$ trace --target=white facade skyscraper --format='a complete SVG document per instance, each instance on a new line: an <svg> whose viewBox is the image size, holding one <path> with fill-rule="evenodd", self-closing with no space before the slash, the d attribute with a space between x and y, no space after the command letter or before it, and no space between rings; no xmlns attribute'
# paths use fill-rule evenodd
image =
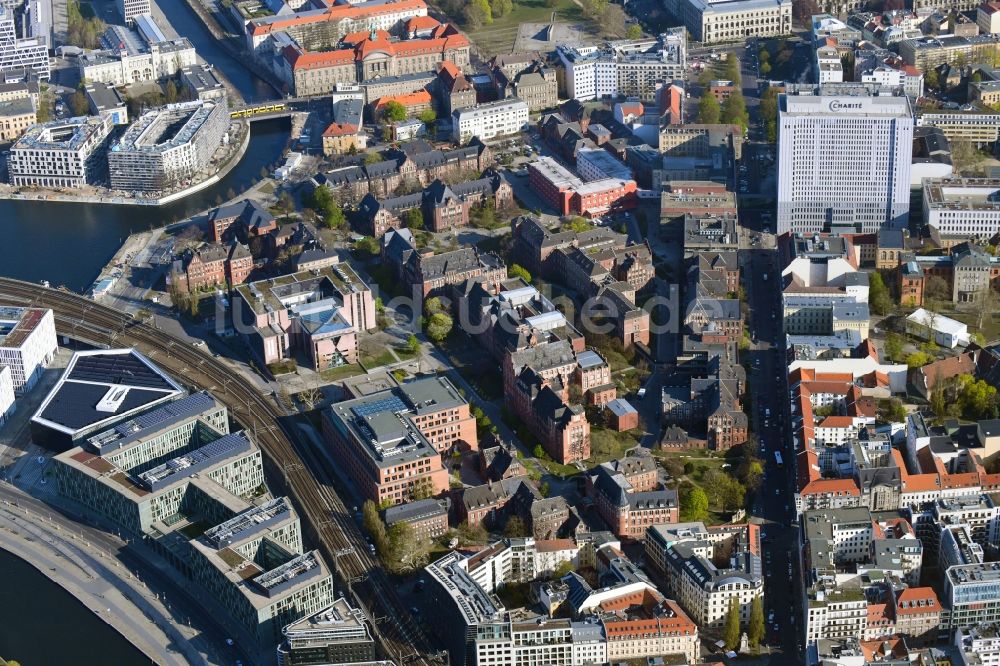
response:
<svg viewBox="0 0 1000 666"><path fill-rule="evenodd" d="M27 38L18 38L16 31L13 13L4 6L0 4L0 73L30 69L35 77L41 80L48 81L50 74L50 62L48 52L48 35L38 36Z"/></svg>
<svg viewBox="0 0 1000 666"><path fill-rule="evenodd" d="M781 96L779 104L779 164L777 232L814 232L828 230L869 233L884 227L902 228L907 222L910 197L910 177L914 119L908 99L903 96L873 96L863 88L838 87L833 95L825 89L817 94L790 93Z"/></svg>
<svg viewBox="0 0 1000 666"><path fill-rule="evenodd" d="M132 25L136 16L143 14L151 14L151 4L150 0L117 0L119 12L127 25Z"/></svg>

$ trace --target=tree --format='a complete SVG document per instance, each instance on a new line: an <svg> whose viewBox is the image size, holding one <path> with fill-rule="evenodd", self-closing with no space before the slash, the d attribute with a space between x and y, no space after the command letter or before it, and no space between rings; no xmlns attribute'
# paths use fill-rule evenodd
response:
<svg viewBox="0 0 1000 666"><path fill-rule="evenodd" d="M431 297L424 302L424 311L425 315L430 316L437 313L445 312L445 309L439 297Z"/></svg>
<svg viewBox="0 0 1000 666"><path fill-rule="evenodd" d="M733 83L734 87L739 88L741 83L740 60L733 54L728 56L726 62L726 78Z"/></svg>
<svg viewBox="0 0 1000 666"><path fill-rule="evenodd" d="M288 216L295 208L293 200L290 193L286 190L284 190L279 197L277 205L284 215ZM229 199L235 198L235 192L233 192L233 196L228 196Z"/></svg>
<svg viewBox="0 0 1000 666"><path fill-rule="evenodd" d="M418 208L412 208L404 213L403 220L407 228L415 230L422 230L424 227L424 221L422 211Z"/></svg>
<svg viewBox="0 0 1000 666"><path fill-rule="evenodd" d="M727 614L723 633L723 637L727 650L734 650L739 646L740 638L740 611L737 599L732 596Z"/></svg>
<svg viewBox="0 0 1000 666"><path fill-rule="evenodd" d="M938 72L936 68L930 67L924 73L924 81L925 85L929 90L936 91L940 89L940 80Z"/></svg>
<svg viewBox="0 0 1000 666"><path fill-rule="evenodd" d="M902 358L904 339L899 333L893 332L887 333L884 349L886 355L889 360L897 361Z"/></svg>
<svg viewBox="0 0 1000 666"><path fill-rule="evenodd" d="M698 487L693 487L687 492L682 494L680 501L680 505L682 520L687 521L705 521L709 516L708 510L709 504L708 498L704 490Z"/></svg>
<svg viewBox="0 0 1000 666"><path fill-rule="evenodd" d="M365 166L381 162L383 161L383 156L378 152L371 152L364 155L363 162Z"/></svg>
<svg viewBox="0 0 1000 666"><path fill-rule="evenodd" d="M883 418L887 421L893 423L897 423L905 421L907 414L905 407L900 399L893 397L886 401L881 401L880 406Z"/></svg>
<svg viewBox="0 0 1000 666"><path fill-rule="evenodd" d="M435 122L437 117L435 111L431 108L427 108L418 115L418 119L425 124L429 125Z"/></svg>
<svg viewBox="0 0 1000 666"><path fill-rule="evenodd" d="M310 410L314 409L316 405L323 397L322 391L319 388L313 387L305 390L299 393L299 397L306 409Z"/></svg>
<svg viewBox="0 0 1000 666"><path fill-rule="evenodd" d="M763 62L760 66L760 72L763 77L769 75L772 70L772 65L768 62Z"/></svg>
<svg viewBox="0 0 1000 666"><path fill-rule="evenodd" d="M762 94L759 108L761 117L765 124L767 135L767 140L772 143L776 141L777 135L778 88L773 87L768 87Z"/></svg>
<svg viewBox="0 0 1000 666"><path fill-rule="evenodd" d="M466 21L473 30L477 30L483 26L492 24L493 20L492 13L488 0L471 0L465 7L465 15Z"/></svg>
<svg viewBox="0 0 1000 666"><path fill-rule="evenodd" d="M918 368L928 364L931 360L930 356L926 353L921 351L917 351L907 355L906 362L909 368Z"/></svg>
<svg viewBox="0 0 1000 666"><path fill-rule="evenodd" d="M553 571L553 579L559 579L574 571L574 566L572 560L567 560L560 563Z"/></svg>
<svg viewBox="0 0 1000 666"><path fill-rule="evenodd" d="M530 533L525 522L520 516L515 515L508 518L504 531L504 536L511 538L518 538L530 536Z"/></svg>
<svg viewBox="0 0 1000 666"><path fill-rule="evenodd" d="M406 109L399 101L392 100L387 102L382 111L382 117L389 122L398 122L406 119L407 115Z"/></svg>
<svg viewBox="0 0 1000 666"><path fill-rule="evenodd" d="M741 91L738 88L733 90L729 97L724 102L721 109L721 117L723 122L727 124L739 125L745 130L749 124L749 118L744 97Z"/></svg>
<svg viewBox="0 0 1000 666"><path fill-rule="evenodd" d="M578 233L586 231L592 228L592 226L588 220L581 216L574 216L564 223L564 228Z"/></svg>
<svg viewBox="0 0 1000 666"><path fill-rule="evenodd" d="M515 263L508 269L508 276L512 278L519 277L529 284L532 282L532 276L525 268L520 265Z"/></svg>
<svg viewBox="0 0 1000 666"><path fill-rule="evenodd" d="M451 317L443 313L436 313L429 318L426 329L427 335L436 342L442 342L450 333L453 326L453 321Z"/></svg>
<svg viewBox="0 0 1000 666"><path fill-rule="evenodd" d="M933 275L927 279L924 289L925 298L937 301L951 300L951 294L946 280L939 275Z"/></svg>
<svg viewBox="0 0 1000 666"><path fill-rule="evenodd" d="M331 201L331 203L323 213L322 216L323 225L330 229L341 229L346 223L346 217L341 206L336 201Z"/></svg>
<svg viewBox="0 0 1000 666"><path fill-rule="evenodd" d="M584 12L590 19L599 19L603 17L608 8L609 0L583 0L583 6Z"/></svg>
<svg viewBox="0 0 1000 666"><path fill-rule="evenodd" d="M968 417L980 419L992 416L996 406L997 398L997 389L981 379L974 381L970 376L960 394L960 402L962 406L962 413Z"/></svg>
<svg viewBox="0 0 1000 666"><path fill-rule="evenodd" d="M626 38L632 40L636 40L641 39L642 35L642 27L638 24L630 24L626 31Z"/></svg>
<svg viewBox="0 0 1000 666"><path fill-rule="evenodd" d="M489 536L486 530L481 524L471 525L466 521L464 521L457 526L457 535L460 545L479 545L486 544L489 539Z"/></svg>
<svg viewBox="0 0 1000 666"><path fill-rule="evenodd" d="M167 104L172 104L177 102L179 97L176 83L172 79L167 82L165 89L165 100Z"/></svg>
<svg viewBox="0 0 1000 666"><path fill-rule="evenodd" d="M712 94L706 91L699 102L698 109L698 119L699 123L708 124L718 124L721 116L721 109L718 102Z"/></svg>
<svg viewBox="0 0 1000 666"><path fill-rule="evenodd" d="M89 105L86 96L82 91L78 90L70 97L70 106L74 116L86 116L89 112Z"/></svg>
<svg viewBox="0 0 1000 666"><path fill-rule="evenodd" d="M407 347L410 352L416 354L420 349L420 343L418 339L414 334L410 334L407 339Z"/></svg>
<svg viewBox="0 0 1000 666"><path fill-rule="evenodd" d="M512 0L490 0L491 17L496 18L500 18L509 14L513 9L513 4Z"/></svg>
<svg viewBox="0 0 1000 666"><path fill-rule="evenodd" d="M753 599L747 632L748 642L750 646L754 648L758 647L764 635L765 629L762 596L758 595Z"/></svg>
<svg viewBox="0 0 1000 666"><path fill-rule="evenodd" d="M372 539L372 543L376 546L380 553L385 553L389 544L385 527L380 515L378 506L372 500L366 500L362 507L362 518L363 526Z"/></svg>
<svg viewBox="0 0 1000 666"><path fill-rule="evenodd" d="M869 274L869 303L876 314L883 315L887 314L892 310L893 304L887 287L880 273L874 271Z"/></svg>
<svg viewBox="0 0 1000 666"><path fill-rule="evenodd" d="M388 568L394 573L406 573L422 567L426 562L429 551L429 544L427 539L417 537L412 526L408 522L400 521L392 526L388 533Z"/></svg>
<svg viewBox="0 0 1000 666"><path fill-rule="evenodd" d="M818 4L815 0L795 0L792 4L792 14L794 22L803 25L808 25L812 16L820 12Z"/></svg>

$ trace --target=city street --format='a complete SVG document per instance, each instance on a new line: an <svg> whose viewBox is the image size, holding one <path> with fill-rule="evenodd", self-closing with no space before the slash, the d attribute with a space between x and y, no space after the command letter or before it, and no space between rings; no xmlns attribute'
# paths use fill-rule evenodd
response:
<svg viewBox="0 0 1000 666"><path fill-rule="evenodd" d="M760 448L758 455L765 461L765 476L752 511L752 520L762 523L765 585L765 613L768 618L768 641L782 650L784 655L771 657L771 664L789 664L787 654L801 655L801 616L798 611L801 591L797 584L790 585L787 581L798 581L797 530L788 526L794 519L793 455L789 448L788 405L783 346L782 319L779 302L779 282L776 273L776 254L769 249L744 251L744 273L754 278L747 280L748 296L751 307L750 330L755 341L750 352L751 370L748 374L749 394L755 397L754 405L748 405Z"/></svg>

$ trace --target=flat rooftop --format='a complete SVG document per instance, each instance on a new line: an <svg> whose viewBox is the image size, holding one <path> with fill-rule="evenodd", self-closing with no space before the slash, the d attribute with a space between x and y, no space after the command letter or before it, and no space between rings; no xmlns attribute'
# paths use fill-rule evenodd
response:
<svg viewBox="0 0 1000 666"><path fill-rule="evenodd" d="M443 377L429 377L355 399L330 406L332 419L336 428L345 436L351 438L380 466L393 466L439 454L412 421L412 416L452 408L466 403L448 379Z"/></svg>
<svg viewBox="0 0 1000 666"><path fill-rule="evenodd" d="M62 376L44 400L32 418L34 422L70 435L106 423L110 425L129 416L182 396L185 392L182 386L169 377L144 356L134 349L78 351L70 361Z"/></svg>
<svg viewBox="0 0 1000 666"><path fill-rule="evenodd" d="M325 267L317 271L309 270L270 279L239 285L235 290L252 308L256 314L285 310L293 304L303 304L321 297L334 295L338 293L342 295L367 290L367 286L347 264L341 263L334 266Z"/></svg>
<svg viewBox="0 0 1000 666"><path fill-rule="evenodd" d="M22 345L41 322L48 310L33 308L0 307L0 348L17 348Z"/></svg>

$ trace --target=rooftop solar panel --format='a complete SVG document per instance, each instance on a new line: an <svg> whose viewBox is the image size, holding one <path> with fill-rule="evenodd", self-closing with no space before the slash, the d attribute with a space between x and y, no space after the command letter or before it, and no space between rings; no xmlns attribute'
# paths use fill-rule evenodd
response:
<svg viewBox="0 0 1000 666"><path fill-rule="evenodd" d="M169 390L173 388L165 379L132 354L116 354L107 356L97 355L78 357L68 377L69 380L98 382L108 384L125 385L165 390Z"/></svg>
<svg viewBox="0 0 1000 666"><path fill-rule="evenodd" d="M407 411L407 405L398 397L392 394L392 396L374 401L355 406L352 411L359 417L364 417L386 411L394 412Z"/></svg>

